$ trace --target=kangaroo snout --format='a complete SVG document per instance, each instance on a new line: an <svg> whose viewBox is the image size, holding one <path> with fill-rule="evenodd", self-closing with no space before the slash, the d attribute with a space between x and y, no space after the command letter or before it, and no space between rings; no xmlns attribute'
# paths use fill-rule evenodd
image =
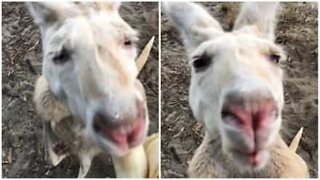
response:
<svg viewBox="0 0 320 180"><path fill-rule="evenodd" d="M252 92L247 94L243 94L236 92L232 92L227 95L222 110L221 115L224 122L228 124L232 124L238 126L243 127L250 131L255 132L273 122L277 118L278 114L278 109L275 100L271 96L267 95L268 96L263 96L259 93Z"/></svg>
<svg viewBox="0 0 320 180"><path fill-rule="evenodd" d="M268 159L268 150L273 139L273 135L278 131L277 125L278 125L277 121L279 114L279 109L275 100L268 90L260 89L257 89L249 91L234 90L226 94L221 113L222 121L225 125L226 135L229 143L228 147L228 151L232 152L235 158L247 164L251 167L256 168L262 167Z"/></svg>
<svg viewBox="0 0 320 180"><path fill-rule="evenodd" d="M108 111L108 109L104 110L100 110L96 112L93 118L92 125L94 132L101 136L103 138L109 141L116 146L121 149L127 149L131 147L134 147L140 144L144 137L146 129L146 113L145 102L140 100L136 100L134 110L130 111L127 113L116 113Z"/></svg>

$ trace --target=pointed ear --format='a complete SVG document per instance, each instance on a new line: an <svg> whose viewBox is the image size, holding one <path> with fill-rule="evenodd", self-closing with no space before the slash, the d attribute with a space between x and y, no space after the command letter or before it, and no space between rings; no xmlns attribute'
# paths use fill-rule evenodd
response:
<svg viewBox="0 0 320 180"><path fill-rule="evenodd" d="M40 2L28 2L26 3L29 11L37 24L43 24L57 21L58 17L58 15L55 9L47 4Z"/></svg>
<svg viewBox="0 0 320 180"><path fill-rule="evenodd" d="M121 2L117 1L111 1L109 2L100 2L103 6L105 9L106 10L119 12L118 11L121 5Z"/></svg>
<svg viewBox="0 0 320 180"><path fill-rule="evenodd" d="M193 3L183 2L163 2L163 8L165 13L174 24L180 32L182 36L184 44L188 50L192 50L191 51L203 42L209 39L216 37L223 32L223 31L220 25L204 8L199 5Z"/></svg>
<svg viewBox="0 0 320 180"><path fill-rule="evenodd" d="M26 3L29 10L29 11L37 24L41 26L42 26L54 23L66 16L72 12L74 12L75 11L70 9L74 9L72 3L62 2L54 2L48 1L46 2L28 2Z"/></svg>
<svg viewBox="0 0 320 180"><path fill-rule="evenodd" d="M257 36L269 39L273 41L274 39L274 32L276 24L277 16L277 12L279 8L279 3L277 2L247 2L242 5L240 13L236 21L234 26L234 30L240 30L245 27L252 26L250 27L255 28L253 31Z"/></svg>

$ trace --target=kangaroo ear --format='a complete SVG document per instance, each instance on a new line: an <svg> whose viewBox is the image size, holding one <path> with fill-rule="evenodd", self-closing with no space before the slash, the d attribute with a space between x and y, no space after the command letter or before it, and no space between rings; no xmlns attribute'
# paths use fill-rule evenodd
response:
<svg viewBox="0 0 320 180"><path fill-rule="evenodd" d="M75 11L75 8L73 3L63 2L53 2L50 1L46 2L28 2L26 3L29 11L37 24L40 26L46 26L48 25L56 22L62 18L70 14Z"/></svg>
<svg viewBox="0 0 320 180"><path fill-rule="evenodd" d="M204 8L199 5L193 3L183 2L164 2L163 4L164 12L174 24L180 32L185 46L188 50L192 50L200 44L205 41L216 37L223 32L223 31L220 25Z"/></svg>
<svg viewBox="0 0 320 180"><path fill-rule="evenodd" d="M102 3L106 10L109 10L118 12L119 9L121 5L121 2L117 1L112 1L108 2L99 2Z"/></svg>
<svg viewBox="0 0 320 180"><path fill-rule="evenodd" d="M43 24L57 21L58 17L56 10L48 4L43 3L39 2L28 2L26 3L29 10L29 11L34 19L35 22L40 25Z"/></svg>
<svg viewBox="0 0 320 180"><path fill-rule="evenodd" d="M279 3L277 2L247 2L242 5L240 13L236 21L234 26L234 30L240 30L243 28L250 26L256 29L253 31L257 36L269 39L273 41L274 39L274 32L276 24L277 17L277 12L279 8Z"/></svg>

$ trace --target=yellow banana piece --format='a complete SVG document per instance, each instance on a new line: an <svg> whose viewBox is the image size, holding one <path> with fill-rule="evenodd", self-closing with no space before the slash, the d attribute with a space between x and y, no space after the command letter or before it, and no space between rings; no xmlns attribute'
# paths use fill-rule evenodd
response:
<svg viewBox="0 0 320 180"><path fill-rule="evenodd" d="M147 138L143 144L147 158L148 164L148 178L158 178L159 176L159 137L158 133L156 133L148 137Z"/></svg>

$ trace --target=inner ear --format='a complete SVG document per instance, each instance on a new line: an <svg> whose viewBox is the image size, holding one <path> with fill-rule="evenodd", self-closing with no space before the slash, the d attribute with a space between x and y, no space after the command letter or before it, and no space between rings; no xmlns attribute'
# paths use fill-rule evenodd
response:
<svg viewBox="0 0 320 180"><path fill-rule="evenodd" d="M47 23L52 23L58 20L58 13L54 5L50 3L42 2L28 2L27 4L26 2L29 11L33 17L36 23L40 25L49 24Z"/></svg>
<svg viewBox="0 0 320 180"><path fill-rule="evenodd" d="M188 52L192 52L195 48L204 42L210 39L213 39L220 36L224 32L218 21L207 12L205 8L198 4L186 2L164 2L163 7L164 11L182 35L183 42Z"/></svg>
<svg viewBox="0 0 320 180"><path fill-rule="evenodd" d="M111 1L109 2L98 2L98 3L102 10L109 11L114 11L118 12L119 9L121 5L121 2L117 1Z"/></svg>
<svg viewBox="0 0 320 180"><path fill-rule="evenodd" d="M27 5L29 11L35 22L40 28L42 32L40 33L45 33L42 31L45 31L50 27L60 21L62 21L70 17L78 16L80 13L79 9L78 9L74 3L61 1L57 1L53 2L49 1L44 1L46 2L28 2Z"/></svg>
<svg viewBox="0 0 320 180"><path fill-rule="evenodd" d="M236 21L235 20L234 30L237 31L245 31L250 27L253 33L258 36L264 38L274 41L274 32L276 24L277 17L277 13L279 8L279 3L275 2L247 2L242 4L241 9Z"/></svg>

